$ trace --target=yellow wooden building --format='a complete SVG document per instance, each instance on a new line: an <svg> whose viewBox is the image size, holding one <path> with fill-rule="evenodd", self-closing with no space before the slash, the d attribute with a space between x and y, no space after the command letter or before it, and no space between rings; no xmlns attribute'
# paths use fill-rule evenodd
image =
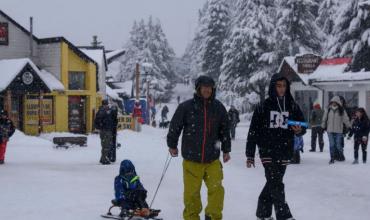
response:
<svg viewBox="0 0 370 220"><path fill-rule="evenodd" d="M98 64L69 41L63 37L43 38L37 38L7 15L0 10L0 22L3 32L2 44L0 44L0 79L7 77L7 80L0 80L0 109L6 109L17 128L28 134L36 135L42 132L61 132L88 133L93 130L93 122L95 114L101 103L104 94L99 89L98 75L99 71Z"/></svg>

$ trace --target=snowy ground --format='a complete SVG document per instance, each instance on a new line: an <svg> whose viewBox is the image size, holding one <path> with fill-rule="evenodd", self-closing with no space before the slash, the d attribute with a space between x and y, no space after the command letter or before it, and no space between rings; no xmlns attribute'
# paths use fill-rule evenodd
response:
<svg viewBox="0 0 370 220"><path fill-rule="evenodd" d="M22 220L27 219L33 220L40 219L67 220L100 219L100 214L105 213L113 196L113 179L118 174L119 163L109 166L102 166L98 163L100 152L99 139L97 135L88 135L88 147L83 148L77 147L67 149L55 149L49 140L35 137L29 137L17 132L9 143L6 159L6 164L0 167L0 219ZM324 153L303 153L302 165L291 165L288 169L285 181L288 201L293 213L298 220L348 220L352 219L365 220L370 219L370 165L352 165L352 142L347 140L345 149L347 158L346 162L328 165L329 156L327 144ZM224 166L225 179L224 183L226 191L224 214L226 220L243 219L255 220L256 201L264 183L264 178L262 166L259 162L256 169L246 169L244 152L245 148L245 140L248 129L247 122L239 126L237 130L237 137L233 144L232 161ZM119 160L129 158L134 162L145 186L149 192L148 202L150 201L157 185L167 153L165 138L166 130L157 129L144 126L141 133L126 131L120 132L118 138L123 146L117 153ZM154 206L163 210L162 217L166 220L182 220L182 178L181 157L173 160ZM305 150L309 151L309 132L305 137ZM172 102L169 107L171 112L176 106ZM205 191L203 191L203 200L207 199Z"/></svg>

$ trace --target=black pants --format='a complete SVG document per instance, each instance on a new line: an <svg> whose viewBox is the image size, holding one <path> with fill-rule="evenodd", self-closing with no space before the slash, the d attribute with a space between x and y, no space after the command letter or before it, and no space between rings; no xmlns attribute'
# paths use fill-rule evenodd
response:
<svg viewBox="0 0 370 220"><path fill-rule="evenodd" d="M363 162L366 162L367 160L367 143L365 143L361 140L355 140L354 143L354 156L355 160L358 160L359 154L358 150L359 152L360 144L362 149Z"/></svg>
<svg viewBox="0 0 370 220"><path fill-rule="evenodd" d="M291 163L298 164L299 164L301 160L300 153L302 151L298 150L294 150L293 156L291 162Z"/></svg>
<svg viewBox="0 0 370 220"><path fill-rule="evenodd" d="M230 130L231 134L231 138L234 139L235 139L236 127L238 126L235 124L231 124Z"/></svg>
<svg viewBox="0 0 370 220"><path fill-rule="evenodd" d="M273 205L275 210L277 220L285 220L292 217L289 207L285 199L285 193L283 179L287 166L275 163L271 163L269 164L264 164L265 174L266 180L266 184L261 193L259 197L257 210L256 215L260 218L266 218L272 216Z"/></svg>
<svg viewBox="0 0 370 220"><path fill-rule="evenodd" d="M323 129L319 126L315 127L312 127L311 142L311 149L315 151L316 149L316 141L318 138L319 142L319 147L321 151L323 150L324 146L323 133Z"/></svg>
<svg viewBox="0 0 370 220"><path fill-rule="evenodd" d="M146 202L147 192L144 190L135 190L128 192L125 196L125 200L120 204L121 208L125 210L134 210L140 208L147 208L149 207L147 203Z"/></svg>

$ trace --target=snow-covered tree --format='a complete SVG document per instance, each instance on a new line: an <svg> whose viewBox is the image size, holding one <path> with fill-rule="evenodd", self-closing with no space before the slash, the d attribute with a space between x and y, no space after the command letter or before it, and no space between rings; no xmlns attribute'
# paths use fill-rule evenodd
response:
<svg viewBox="0 0 370 220"><path fill-rule="evenodd" d="M323 32L323 33L327 35L326 37L330 37L332 33L334 25L334 23L336 19L336 14L340 5L341 0L323 0L320 4L318 11L318 16L316 20L316 22L319 27Z"/></svg>
<svg viewBox="0 0 370 220"><path fill-rule="evenodd" d="M207 21L206 26L203 30L205 35L203 40L205 43L203 46L201 53L202 53L202 72L217 81L220 74L220 68L222 64L223 58L223 53L222 46L227 35L229 27L229 8L226 0L210 0L208 9L205 16L206 16L205 20Z"/></svg>
<svg viewBox="0 0 370 220"><path fill-rule="evenodd" d="M193 79L200 75L204 74L202 71L203 48L205 44L205 32L208 22L206 14L207 10L208 12L209 4L207 0L206 2L201 10L199 10L198 24L196 29L195 31L195 35L194 37L187 47L182 59L184 63L188 63L189 67L189 74Z"/></svg>
<svg viewBox="0 0 370 220"><path fill-rule="evenodd" d="M161 26L160 20L153 21L150 17L147 25L143 19L139 22L134 22L129 39L125 46L126 52L121 61L120 73L117 74L116 79L122 82L134 79L135 70L137 62L141 65L142 83L141 81L142 94L146 94L147 82L149 82L150 88L155 98L164 99L170 97L168 94L172 86L171 81L174 79L174 75L172 66L174 55L175 55L173 50L170 46ZM146 75L143 64L146 63L150 63L151 69Z"/></svg>
<svg viewBox="0 0 370 220"><path fill-rule="evenodd" d="M311 53L320 53L322 44L323 36L321 31L318 27L315 22L315 17L312 13L312 9L318 4L312 0L279 0L278 14L276 28L277 26L277 31L276 38L280 40L280 52L282 57L288 55L293 56L297 54L310 52Z"/></svg>
<svg viewBox="0 0 370 220"><path fill-rule="evenodd" d="M238 3L241 11L238 18L239 22L239 26L235 27L229 39L224 45L225 51L224 62L222 68L222 74L219 80L219 87L221 91L230 90L237 93L242 96L252 92L257 93L261 100L264 100L266 93L266 88L268 84L270 76L276 71L277 67L276 40L274 36L275 24L276 8L273 0L256 0L244 1L240 0Z"/></svg>
<svg viewBox="0 0 370 220"><path fill-rule="evenodd" d="M336 16L338 19L335 23L333 30L333 37L329 43L328 52L328 56L337 57L361 57L361 54L357 55L360 52L365 52L364 48L368 47L370 44L370 19L369 15L370 9L370 5L369 1L359 0L348 0L341 8L338 12ZM358 69L359 67L355 67Z"/></svg>

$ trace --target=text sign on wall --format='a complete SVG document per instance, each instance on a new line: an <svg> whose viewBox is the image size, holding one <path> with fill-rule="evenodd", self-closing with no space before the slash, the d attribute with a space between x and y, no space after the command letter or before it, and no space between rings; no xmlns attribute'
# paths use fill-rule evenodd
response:
<svg viewBox="0 0 370 220"><path fill-rule="evenodd" d="M298 73L300 73L309 74L314 72L320 64L322 59L320 58L322 57L312 54L306 54L302 56L297 56L295 60L298 66Z"/></svg>
<svg viewBox="0 0 370 220"><path fill-rule="evenodd" d="M8 45L9 41L9 34L8 27L8 23L0 22L0 45Z"/></svg>
<svg viewBox="0 0 370 220"><path fill-rule="evenodd" d="M119 116L118 119L118 125L117 129L120 130L129 129L133 130L134 128L133 121L133 117L130 115L126 115L122 116Z"/></svg>
<svg viewBox="0 0 370 220"><path fill-rule="evenodd" d="M26 123L28 125L38 125L39 123L39 99L26 99L25 113ZM51 99L43 99L42 101L42 105L41 120L43 125L48 125L53 124L53 100Z"/></svg>

